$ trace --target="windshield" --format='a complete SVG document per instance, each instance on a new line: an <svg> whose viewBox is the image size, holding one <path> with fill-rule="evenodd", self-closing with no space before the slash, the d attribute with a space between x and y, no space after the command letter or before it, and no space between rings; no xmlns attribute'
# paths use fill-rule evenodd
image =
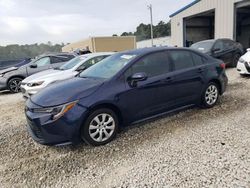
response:
<svg viewBox="0 0 250 188"><path fill-rule="evenodd" d="M80 74L80 77L91 77L108 79L115 75L117 73L129 62L137 56L132 54L118 53L103 60L84 71Z"/></svg>
<svg viewBox="0 0 250 188"><path fill-rule="evenodd" d="M74 58L66 63L67 64L62 65L59 69L60 70L67 70L72 68L78 64L79 63L86 59L88 57L76 57Z"/></svg>
<svg viewBox="0 0 250 188"><path fill-rule="evenodd" d="M191 48L202 52L202 53L206 53L210 52L211 49L214 43L214 41L202 41L204 42L199 42L192 45Z"/></svg>

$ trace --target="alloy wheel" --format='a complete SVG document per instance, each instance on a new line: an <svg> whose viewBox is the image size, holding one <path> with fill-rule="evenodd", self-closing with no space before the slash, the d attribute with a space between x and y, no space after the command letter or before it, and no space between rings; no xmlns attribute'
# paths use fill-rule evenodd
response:
<svg viewBox="0 0 250 188"><path fill-rule="evenodd" d="M89 127L89 134L92 139L97 142L103 142L109 139L113 134L115 130L115 126L116 127L114 118L109 114L105 113L103 113L95 116L91 121Z"/></svg>
<svg viewBox="0 0 250 188"><path fill-rule="evenodd" d="M218 90L216 86L214 85L210 85L207 89L205 95L205 99L207 104L211 106L215 104L218 98Z"/></svg>
<svg viewBox="0 0 250 188"><path fill-rule="evenodd" d="M9 89L13 92L17 93L20 92L20 88L22 80L20 79L14 79L10 81L9 85Z"/></svg>

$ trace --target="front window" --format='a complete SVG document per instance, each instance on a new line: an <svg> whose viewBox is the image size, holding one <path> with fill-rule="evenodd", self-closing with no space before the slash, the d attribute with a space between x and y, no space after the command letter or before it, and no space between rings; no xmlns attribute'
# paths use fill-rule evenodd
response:
<svg viewBox="0 0 250 188"><path fill-rule="evenodd" d="M59 70L68 70L72 68L78 64L86 59L88 57L78 57L74 58L65 64L60 67Z"/></svg>
<svg viewBox="0 0 250 188"><path fill-rule="evenodd" d="M131 67L125 74L127 78L128 77L131 76L136 73L142 73L140 72L146 73L149 78L152 77L161 75L170 72L170 64L168 60L168 57L166 52L156 52L156 53L148 55L144 57L134 64Z"/></svg>
<svg viewBox="0 0 250 188"><path fill-rule="evenodd" d="M207 53L210 52L214 43L214 41L202 41L204 42L199 42L192 45L191 48L199 51L203 53Z"/></svg>
<svg viewBox="0 0 250 188"><path fill-rule="evenodd" d="M46 57L42 58L34 62L35 65L36 63L37 67L41 67L47 65L51 64L50 63L50 58L49 57Z"/></svg>
<svg viewBox="0 0 250 188"><path fill-rule="evenodd" d="M134 54L119 53L102 60L101 62L94 65L89 68L81 73L80 76L81 77L91 77L108 79L115 75L117 73L128 63L137 56Z"/></svg>

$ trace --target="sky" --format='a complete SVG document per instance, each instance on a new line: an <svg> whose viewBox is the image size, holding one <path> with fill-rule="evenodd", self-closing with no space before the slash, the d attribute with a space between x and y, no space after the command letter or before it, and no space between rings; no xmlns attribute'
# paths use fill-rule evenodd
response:
<svg viewBox="0 0 250 188"><path fill-rule="evenodd" d="M150 24L150 15L146 5L152 4L153 8L153 23L156 24L161 20L166 22L169 21L169 15L193 1L194 0L98 0L100 1L94 0L0 0L0 46L3 46L11 44L23 44L46 43L50 40L53 44L65 42L65 43L78 41L93 36L110 36L114 34L120 34L126 31L135 31L136 27L141 23Z"/></svg>

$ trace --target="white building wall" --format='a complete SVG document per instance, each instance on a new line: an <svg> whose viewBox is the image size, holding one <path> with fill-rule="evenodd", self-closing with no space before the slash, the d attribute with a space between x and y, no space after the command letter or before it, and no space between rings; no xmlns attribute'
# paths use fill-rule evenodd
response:
<svg viewBox="0 0 250 188"><path fill-rule="evenodd" d="M172 45L176 45L180 47L183 46L183 19L187 17L188 17L208 11L215 9L215 38L229 38L233 39L234 35L234 4L237 2L244 1L242 0L201 0L201 1L197 3L185 10L176 15L171 18L171 41Z"/></svg>
<svg viewBox="0 0 250 188"><path fill-rule="evenodd" d="M171 37L168 36L168 37L155 38L154 41L154 46L158 46L156 47L163 46L171 46ZM140 41L136 43L138 49L139 48L151 47L151 39L147 40Z"/></svg>

